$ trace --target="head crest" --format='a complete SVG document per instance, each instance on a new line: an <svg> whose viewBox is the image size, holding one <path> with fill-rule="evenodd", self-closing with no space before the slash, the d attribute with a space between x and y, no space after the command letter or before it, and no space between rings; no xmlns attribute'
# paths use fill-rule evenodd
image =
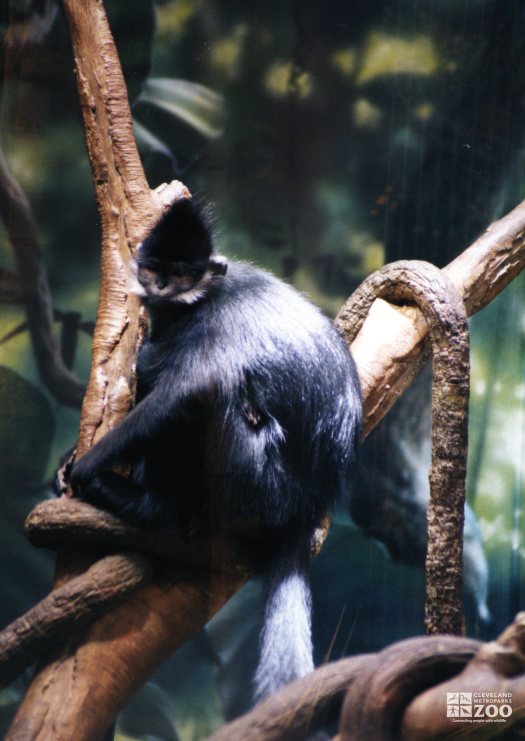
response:
<svg viewBox="0 0 525 741"><path fill-rule="evenodd" d="M180 198L174 202L162 217L142 244L138 258L155 258L166 261L177 262L193 262L203 260L208 260L213 250L213 246L210 214L208 209L192 198Z"/></svg>

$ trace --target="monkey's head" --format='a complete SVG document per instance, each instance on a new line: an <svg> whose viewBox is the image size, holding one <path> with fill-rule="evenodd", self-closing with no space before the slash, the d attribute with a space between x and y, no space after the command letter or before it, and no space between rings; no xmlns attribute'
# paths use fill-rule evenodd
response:
<svg viewBox="0 0 525 741"><path fill-rule="evenodd" d="M144 298L150 306L179 303L188 304L194 303L204 297L214 281L225 275L227 268L226 258L214 253L211 224L209 212L193 199L182 198L173 203L138 249L136 261L136 281L135 292Z"/></svg>

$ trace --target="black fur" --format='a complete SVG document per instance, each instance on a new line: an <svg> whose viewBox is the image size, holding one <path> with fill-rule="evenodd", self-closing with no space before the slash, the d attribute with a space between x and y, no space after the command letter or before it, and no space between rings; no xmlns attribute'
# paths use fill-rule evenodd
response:
<svg viewBox="0 0 525 741"><path fill-rule="evenodd" d="M188 532L205 525L217 512L232 525L251 523L270 535L275 553L268 554L280 584L292 569L305 581L307 547L314 530L328 510L347 490L351 464L360 434L361 408L359 384L353 360L333 324L299 293L263 270L238 262L226 263L213 253L207 221L191 201L178 201L141 247L137 258L139 288L150 311L151 332L138 357L139 392L136 406L117 428L111 431L73 466L72 483L80 496L127 519L141 523L175 525ZM130 482L107 470L117 462L132 464ZM261 696L280 684L278 676L269 683L258 680ZM300 668L285 672L287 680L301 674ZM290 542L298 555L290 557Z"/></svg>

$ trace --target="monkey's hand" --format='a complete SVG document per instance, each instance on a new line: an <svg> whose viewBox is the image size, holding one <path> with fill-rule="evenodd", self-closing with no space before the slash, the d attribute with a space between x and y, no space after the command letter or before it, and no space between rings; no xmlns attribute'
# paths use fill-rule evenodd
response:
<svg viewBox="0 0 525 741"><path fill-rule="evenodd" d="M124 429L124 425L110 431L88 450L73 464L70 477L70 483L76 495L82 496L82 491L93 477L98 474L110 471L124 459L120 454L117 443L122 436L119 432Z"/></svg>
<svg viewBox="0 0 525 741"><path fill-rule="evenodd" d="M64 496L67 492L70 483L71 473L71 468L75 459L76 447L73 447L61 456L61 457L52 482L52 489L55 495L58 497Z"/></svg>
<svg viewBox="0 0 525 741"><path fill-rule="evenodd" d="M97 465L96 446L84 454L79 460L75 461L70 471L69 482L76 497L83 499L85 494L89 488L89 483L95 476L100 469Z"/></svg>
<svg viewBox="0 0 525 741"><path fill-rule="evenodd" d="M140 525L148 524L148 520L152 518L154 513L149 513L143 508L144 492L142 486L118 473L110 470L101 471L92 475L86 475L86 469L80 466L84 458L79 463L80 474L78 478L74 477L73 485L75 497L96 507L107 511L129 522Z"/></svg>

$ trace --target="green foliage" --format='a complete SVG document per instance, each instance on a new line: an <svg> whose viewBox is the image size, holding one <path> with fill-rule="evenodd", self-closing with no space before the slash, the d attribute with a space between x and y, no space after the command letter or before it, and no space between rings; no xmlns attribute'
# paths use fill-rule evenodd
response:
<svg viewBox="0 0 525 741"><path fill-rule="evenodd" d="M185 122L205 136L211 138L215 138L221 134L223 126L223 104L221 97L205 86L183 80L178 80L167 78L155 78L147 80L136 103L149 103Z"/></svg>

